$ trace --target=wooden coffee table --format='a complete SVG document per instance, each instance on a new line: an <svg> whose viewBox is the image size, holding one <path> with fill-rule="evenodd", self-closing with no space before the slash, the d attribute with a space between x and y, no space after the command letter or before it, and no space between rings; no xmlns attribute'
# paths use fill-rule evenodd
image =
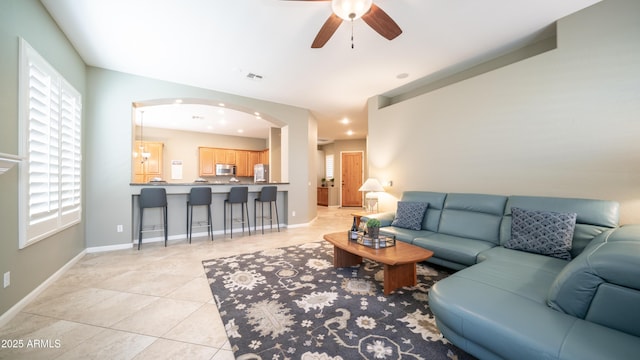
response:
<svg viewBox="0 0 640 360"><path fill-rule="evenodd" d="M363 257L379 262L384 264L384 294L387 295L396 289L406 286L415 286L417 283L416 263L428 259L433 255L432 251L400 241L396 241L396 245L392 247L378 249L374 249L357 243L348 239L347 231L323 235L324 239L334 245L334 267L348 267L357 265L361 263Z"/></svg>

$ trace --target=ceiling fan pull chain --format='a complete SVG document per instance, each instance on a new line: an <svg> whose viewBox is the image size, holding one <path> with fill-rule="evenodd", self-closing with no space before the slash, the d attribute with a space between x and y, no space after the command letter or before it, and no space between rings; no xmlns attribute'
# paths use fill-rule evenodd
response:
<svg viewBox="0 0 640 360"><path fill-rule="evenodd" d="M354 27L353 24L353 17L351 20L351 48L354 49L354 44L353 27Z"/></svg>

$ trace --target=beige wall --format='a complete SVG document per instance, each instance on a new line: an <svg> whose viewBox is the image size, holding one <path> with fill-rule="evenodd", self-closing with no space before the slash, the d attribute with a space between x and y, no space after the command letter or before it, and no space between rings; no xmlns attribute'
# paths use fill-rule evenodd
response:
<svg viewBox="0 0 640 360"><path fill-rule="evenodd" d="M395 200L404 190L427 190L447 192L470 192L612 199L621 203L621 223L640 223L640 65L640 2L633 0L606 0L560 21L558 25L558 48L554 50L387 107L377 108L382 99L374 97L369 100L369 130L368 147L371 175L385 181L390 180L394 182L383 202L384 208L395 209Z"/></svg>

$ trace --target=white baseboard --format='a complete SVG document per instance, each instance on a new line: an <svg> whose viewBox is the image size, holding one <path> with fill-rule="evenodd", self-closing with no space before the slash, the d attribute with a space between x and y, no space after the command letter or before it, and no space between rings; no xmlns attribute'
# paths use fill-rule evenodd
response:
<svg viewBox="0 0 640 360"><path fill-rule="evenodd" d="M313 218L315 219L310 220L312 221L306 223L296 224L290 225L292 224L287 225L288 228L296 228L309 226L311 223L317 219L317 217Z"/></svg>
<svg viewBox="0 0 640 360"><path fill-rule="evenodd" d="M121 244L104 246L92 247L86 249L87 254L88 253L95 253L113 251L120 250L129 249L133 247L133 243L129 243L125 244Z"/></svg>
<svg viewBox="0 0 640 360"><path fill-rule="evenodd" d="M68 262L22 299L0 316L0 327L4 326L32 301L44 291L49 286L58 279L69 269L81 259L87 252L86 248Z"/></svg>

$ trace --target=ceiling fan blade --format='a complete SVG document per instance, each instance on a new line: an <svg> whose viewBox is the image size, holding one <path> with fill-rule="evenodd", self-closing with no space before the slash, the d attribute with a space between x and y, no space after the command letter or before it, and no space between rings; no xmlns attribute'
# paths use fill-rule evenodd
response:
<svg viewBox="0 0 640 360"><path fill-rule="evenodd" d="M391 40L400 35L402 31L395 21L385 12L380 8L374 4L372 4L371 10L361 17L368 25L381 35L389 40Z"/></svg>
<svg viewBox="0 0 640 360"><path fill-rule="evenodd" d="M310 48L322 48L335 32L343 20L339 17L333 13L331 15L324 24L316 36Z"/></svg>

